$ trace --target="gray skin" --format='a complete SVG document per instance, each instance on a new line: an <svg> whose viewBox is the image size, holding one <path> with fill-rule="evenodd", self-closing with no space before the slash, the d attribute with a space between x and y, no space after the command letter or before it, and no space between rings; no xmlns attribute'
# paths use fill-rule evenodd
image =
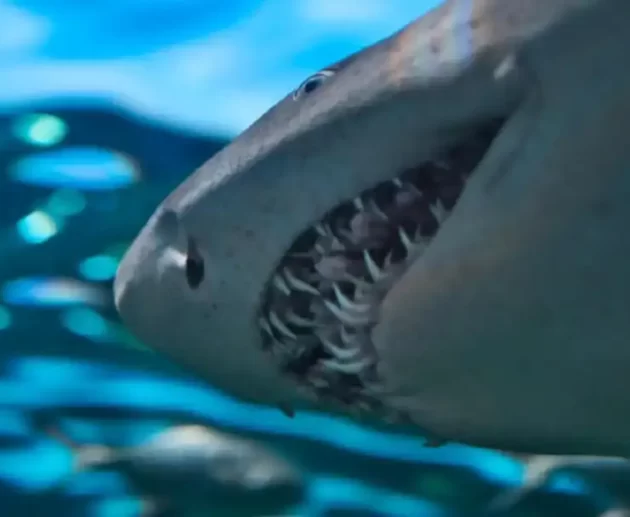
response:
<svg viewBox="0 0 630 517"><path fill-rule="evenodd" d="M453 441L526 453L628 456L630 444L630 315L630 231L630 136L630 28L630 3L626 0L451 0L384 40L340 63L338 71L310 95L287 96L233 142L182 183L157 209L122 260L115 282L115 300L123 320L146 345L163 352L223 391L248 401L294 408L312 407L313 403L262 349L257 314L267 280L296 236L336 205L433 157L495 115L508 119L466 187L458 203L429 246L385 296L373 333L384 403L406 412L418 431ZM189 288L183 271L186 242L192 235L205 262L205 275L199 288Z"/></svg>

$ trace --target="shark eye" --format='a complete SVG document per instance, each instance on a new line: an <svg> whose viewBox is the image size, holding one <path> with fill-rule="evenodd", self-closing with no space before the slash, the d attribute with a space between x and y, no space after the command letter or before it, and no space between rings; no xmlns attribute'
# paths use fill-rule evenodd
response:
<svg viewBox="0 0 630 517"><path fill-rule="evenodd" d="M314 91L330 77L334 74L332 70L327 70L316 73L307 79L294 91L293 98L296 100L304 95L308 95Z"/></svg>
<svg viewBox="0 0 630 517"><path fill-rule="evenodd" d="M205 270L203 258L200 253L193 238L189 238L188 241L185 265L185 272L187 283L191 289L197 289L204 279Z"/></svg>

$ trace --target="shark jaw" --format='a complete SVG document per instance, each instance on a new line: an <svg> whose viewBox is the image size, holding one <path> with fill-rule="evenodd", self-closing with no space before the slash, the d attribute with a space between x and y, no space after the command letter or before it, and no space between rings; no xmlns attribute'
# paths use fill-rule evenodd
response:
<svg viewBox="0 0 630 517"><path fill-rule="evenodd" d="M353 414L377 414L389 420L403 420L404 416L384 402L382 385L377 372L378 354L371 341L371 330L378 321L380 303L413 262L419 260L452 212L457 210L457 203L471 177L503 126L504 119L493 119L471 131L463 140L439 153L435 158L405 170L329 210L323 218L301 232L284 255L268 281L262 297L259 318L263 348L273 357L283 373L291 376L320 401L340 405Z"/></svg>
<svg viewBox="0 0 630 517"><path fill-rule="evenodd" d="M474 21L460 16L472 2L450 1L389 39L361 53L318 86L307 96L288 96L169 195L143 229L121 263L115 284L116 302L123 320L140 339L223 391L246 401L293 408L338 406L381 417L382 412L408 418L423 432L457 442L530 453L628 455L630 431L628 377L630 255L629 198L630 73L620 63L627 61L629 3L625 0L481 0L474 2ZM481 141L468 168L447 154L466 147L496 118L506 121ZM468 56L451 51L462 39L474 43Z"/></svg>

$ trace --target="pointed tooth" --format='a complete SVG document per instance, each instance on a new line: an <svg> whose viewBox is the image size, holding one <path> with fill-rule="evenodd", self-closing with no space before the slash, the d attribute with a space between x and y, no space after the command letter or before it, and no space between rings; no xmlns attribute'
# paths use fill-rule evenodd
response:
<svg viewBox="0 0 630 517"><path fill-rule="evenodd" d="M369 311L371 307L369 304L358 304L346 297L340 288L337 283L333 283L332 286L335 295L341 309L351 311L364 313Z"/></svg>
<svg viewBox="0 0 630 517"><path fill-rule="evenodd" d="M327 337L321 336L320 339L325 349L339 360L350 360L357 357L362 352L358 349L347 349L340 347L334 343Z"/></svg>
<svg viewBox="0 0 630 517"><path fill-rule="evenodd" d="M323 302L326 308L338 319L345 322L348 316L344 311L333 302L323 298Z"/></svg>
<svg viewBox="0 0 630 517"><path fill-rule="evenodd" d="M405 248L408 253L413 246L413 243L411 239L405 230L401 225L399 228L398 226L398 234L401 242Z"/></svg>
<svg viewBox="0 0 630 517"><path fill-rule="evenodd" d="M342 309L351 310L353 309L353 304L351 300L345 296L336 282L333 282L332 287L334 293L336 298L339 303L339 305Z"/></svg>
<svg viewBox="0 0 630 517"><path fill-rule="evenodd" d="M382 272L378 266L374 261L368 250L364 250L363 255L365 264L367 268L368 272L374 281L379 280L383 276Z"/></svg>
<svg viewBox="0 0 630 517"><path fill-rule="evenodd" d="M260 316L258 321L260 326L269 336L274 337L274 335L268 320L264 316Z"/></svg>
<svg viewBox="0 0 630 517"><path fill-rule="evenodd" d="M350 314L343 310L334 303L328 300L324 299L323 301L325 305L332 314L343 323L344 323L350 326L359 326L366 325L370 323L370 319L366 313L360 315L354 314Z"/></svg>
<svg viewBox="0 0 630 517"><path fill-rule="evenodd" d="M353 204L355 208L359 211L363 211L365 210L365 206L362 199L358 196L353 199Z"/></svg>
<svg viewBox="0 0 630 517"><path fill-rule="evenodd" d="M309 310L313 315L314 320L318 323L318 327L329 325L332 324L330 311L326 308L323 302L323 298L318 297L312 299L309 305Z"/></svg>
<svg viewBox="0 0 630 517"><path fill-rule="evenodd" d="M278 316L274 311L269 311L269 318L271 325L283 334L283 335L292 339L297 339L297 335L291 331L288 327Z"/></svg>
<svg viewBox="0 0 630 517"><path fill-rule="evenodd" d="M320 236L325 237L331 234L328 228L321 223L319 223L314 226L315 231L320 235Z"/></svg>
<svg viewBox="0 0 630 517"><path fill-rule="evenodd" d="M279 290L283 293L288 296L291 294L291 290L289 286L287 284L284 278L279 274L275 274L273 278L273 285Z"/></svg>
<svg viewBox="0 0 630 517"><path fill-rule="evenodd" d="M393 265L393 251L389 251L384 260L383 269L383 270L387 269ZM384 274L385 277L388 274Z"/></svg>
<svg viewBox="0 0 630 517"><path fill-rule="evenodd" d="M335 357L341 361L347 362L358 359L362 354L362 350L356 348L345 350L343 354L337 354Z"/></svg>
<svg viewBox="0 0 630 517"><path fill-rule="evenodd" d="M306 282L294 276L292 272L286 266L283 270L286 279L290 287L294 289L302 292L306 292L315 295L320 295L317 289Z"/></svg>
<svg viewBox="0 0 630 517"><path fill-rule="evenodd" d="M285 319L290 323L297 326L309 328L313 328L317 326L316 322L313 320L301 317L294 312L290 311L285 314Z"/></svg>
<svg viewBox="0 0 630 517"><path fill-rule="evenodd" d="M319 338L325 350L332 354L333 356L338 357L344 354L344 349L335 344L328 336L322 335L318 335Z"/></svg>
<svg viewBox="0 0 630 517"><path fill-rule="evenodd" d="M366 357L350 363L343 363L338 361L332 360L322 360L321 362L322 366L326 367L332 370L348 374L356 374L361 373L364 369L368 367L372 364L372 360Z"/></svg>
<svg viewBox="0 0 630 517"><path fill-rule="evenodd" d="M440 200L436 200L435 204L429 205L430 210L439 223L446 219L448 213L443 205Z"/></svg>

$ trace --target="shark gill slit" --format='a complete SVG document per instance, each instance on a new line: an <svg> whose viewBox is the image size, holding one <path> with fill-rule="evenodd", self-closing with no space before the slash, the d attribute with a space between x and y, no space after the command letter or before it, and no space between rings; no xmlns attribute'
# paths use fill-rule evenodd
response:
<svg viewBox="0 0 630 517"><path fill-rule="evenodd" d="M477 127L468 138L427 161L369 189L328 211L324 217L302 232L286 252L267 283L260 305L259 322L263 346L284 373L294 377L308 395L342 405L353 414L378 414L393 422L407 420L403 413L386 405L383 389L376 371L378 358L370 338L371 330L378 320L380 304L390 288L414 261L421 257L442 224L453 210L468 180L490 147L505 121L493 119Z"/></svg>

